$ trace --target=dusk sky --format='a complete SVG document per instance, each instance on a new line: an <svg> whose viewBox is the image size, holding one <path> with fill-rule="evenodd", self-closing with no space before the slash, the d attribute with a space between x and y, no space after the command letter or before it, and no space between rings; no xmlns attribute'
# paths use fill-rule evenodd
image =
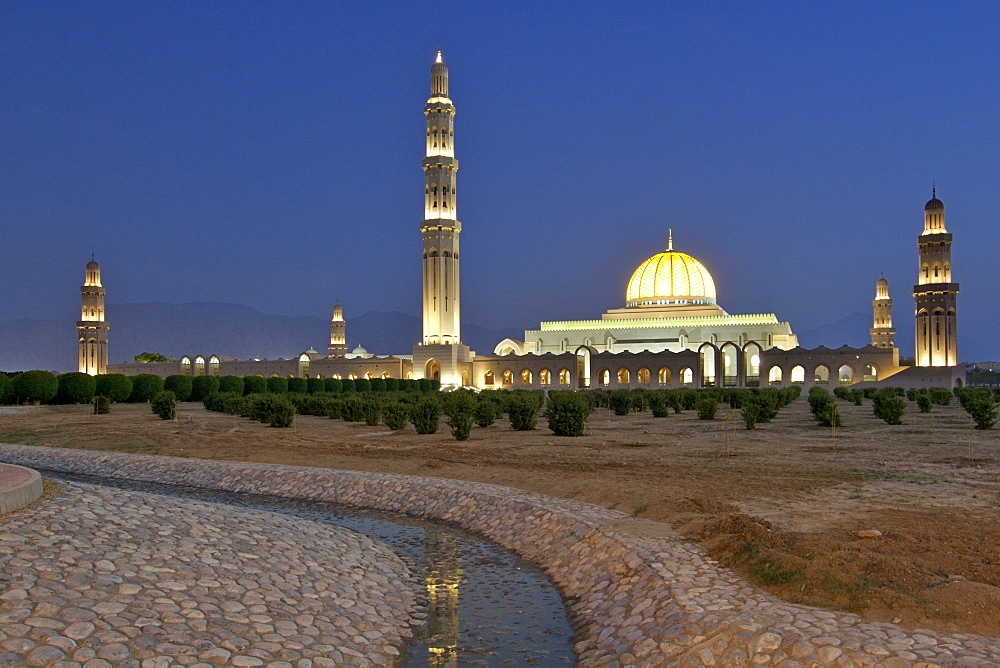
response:
<svg viewBox="0 0 1000 668"><path fill-rule="evenodd" d="M672 227L675 247L700 259L714 275L721 306L731 313L773 312L800 332L858 312L868 314L880 272L889 280L902 355L912 355L912 295L924 206L935 182L954 239L953 264L958 296L959 357L969 362L962 339L990 342L1000 330L996 214L1000 205L1000 4L987 2L311 3L6 2L0 5L0 215L4 276L0 323L21 318L58 319L76 311L86 262L95 251L110 303L214 301L249 305L267 313L327 317L338 298L348 319L372 309L420 314L423 125L430 66L439 47L448 65L456 118L463 319L489 327L535 327L540 320L589 319L623 305L627 279L642 261L665 248Z"/></svg>

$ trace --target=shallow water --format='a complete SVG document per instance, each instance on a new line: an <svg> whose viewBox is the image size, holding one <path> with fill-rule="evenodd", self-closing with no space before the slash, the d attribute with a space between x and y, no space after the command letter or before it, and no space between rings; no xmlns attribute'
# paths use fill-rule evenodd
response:
<svg viewBox="0 0 1000 668"><path fill-rule="evenodd" d="M536 566L482 538L446 524L412 518L402 515L325 503L187 487L82 476L42 470L46 477L277 512L352 529L382 542L396 551L426 584L420 603L428 622L404 653L403 666L565 666L574 664L573 635L561 597L547 577Z"/></svg>

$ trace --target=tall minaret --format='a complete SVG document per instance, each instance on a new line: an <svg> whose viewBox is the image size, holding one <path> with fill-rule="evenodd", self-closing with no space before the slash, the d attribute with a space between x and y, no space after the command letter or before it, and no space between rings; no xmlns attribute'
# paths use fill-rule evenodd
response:
<svg viewBox="0 0 1000 668"><path fill-rule="evenodd" d="M105 290L101 283L100 265L95 261L92 254L92 259L86 266L85 281L81 288L81 319L77 322L78 338L78 371L92 375L107 373L108 353L107 347L109 327L105 320Z"/></svg>
<svg viewBox="0 0 1000 668"><path fill-rule="evenodd" d="M459 236L462 228L456 214L457 177L458 165L454 150L454 123L455 107L449 96L448 68L443 61L442 53L438 51L431 69L430 96L424 108L426 119L426 148L423 166L425 177L424 218L421 224L422 241L423 321L422 344L414 349L414 376L440 380L445 385L467 384L472 354L461 342L460 327L460 307Z"/></svg>
<svg viewBox="0 0 1000 668"><path fill-rule="evenodd" d="M448 70L439 50L431 70L431 93L424 110L427 122L426 141L426 156L423 161L425 180L425 213L421 228L423 240L423 344L443 344L460 343L459 240L461 225L456 216L456 187L458 163L454 156L454 122L455 108L448 94Z"/></svg>
<svg viewBox="0 0 1000 668"><path fill-rule="evenodd" d="M338 302L334 307L330 324L330 342L328 348L328 357L344 357L347 352L346 337L346 324L343 317L342 307Z"/></svg>
<svg viewBox="0 0 1000 668"><path fill-rule="evenodd" d="M882 348L894 348L896 331L892 323L892 302L889 292L888 282L883 276L877 281L875 297L873 301L873 327L870 331L871 339L871 346Z"/></svg>
<svg viewBox="0 0 1000 668"><path fill-rule="evenodd" d="M918 237L919 271L918 284L914 286L916 343L915 356L916 366L957 366L956 300L960 285L952 282L951 269L951 256L952 236L945 228L944 204L936 198L935 188L931 199L925 206L925 224L923 233Z"/></svg>

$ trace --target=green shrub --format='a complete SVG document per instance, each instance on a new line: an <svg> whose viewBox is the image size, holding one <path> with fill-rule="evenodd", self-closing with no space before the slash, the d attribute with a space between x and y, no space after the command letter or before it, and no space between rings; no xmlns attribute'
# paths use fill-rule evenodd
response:
<svg viewBox="0 0 1000 668"><path fill-rule="evenodd" d="M287 394L288 390L288 379L286 378L275 376L271 376L266 379L267 388L266 392L270 394Z"/></svg>
<svg viewBox="0 0 1000 668"><path fill-rule="evenodd" d="M210 393L219 391L221 383L218 377L205 375L207 376L197 376L192 378L192 391L187 400L195 402L201 401Z"/></svg>
<svg viewBox="0 0 1000 668"><path fill-rule="evenodd" d="M384 378L385 390L387 392L395 392L400 389L399 380L394 378Z"/></svg>
<svg viewBox="0 0 1000 668"><path fill-rule="evenodd" d="M538 407L536 401L525 393L515 392L509 395L506 402L506 408L512 429L520 431L533 430L536 428Z"/></svg>
<svg viewBox="0 0 1000 668"><path fill-rule="evenodd" d="M139 374L132 377L132 391L128 399L129 403L145 403L149 401L158 393L163 391L164 385L163 379L153 374Z"/></svg>
<svg viewBox="0 0 1000 668"><path fill-rule="evenodd" d="M631 411L633 404L633 397L631 392L626 389L618 389L610 392L608 396L609 404L609 408L617 415L626 415Z"/></svg>
<svg viewBox="0 0 1000 668"><path fill-rule="evenodd" d="M229 375L219 377L219 383L218 392L225 394L234 394L241 395L244 393L245 385L244 379L237 376Z"/></svg>
<svg viewBox="0 0 1000 668"><path fill-rule="evenodd" d="M224 395L223 406L223 410L226 414L243 417L249 417L249 406L250 402L249 397L234 393Z"/></svg>
<svg viewBox="0 0 1000 668"><path fill-rule="evenodd" d="M6 374L0 373L0 404L8 404L14 402L12 383L12 379L8 376Z"/></svg>
<svg viewBox="0 0 1000 668"><path fill-rule="evenodd" d="M267 389L267 383L266 379L260 376L252 375L244 376L242 378L244 384L243 391L244 396L255 394L259 394L266 393Z"/></svg>
<svg viewBox="0 0 1000 668"><path fill-rule="evenodd" d="M950 405L951 400L954 395L948 388L935 387L928 390L928 394L933 402L938 405L945 406Z"/></svg>
<svg viewBox="0 0 1000 668"><path fill-rule="evenodd" d="M94 414L109 414L111 411L111 401L108 397L101 395L94 395L91 402Z"/></svg>
<svg viewBox="0 0 1000 668"><path fill-rule="evenodd" d="M283 428L292 426L295 412L294 406L286 396L273 393L249 395L248 399L249 404L247 412L247 417L270 426Z"/></svg>
<svg viewBox="0 0 1000 668"><path fill-rule="evenodd" d="M474 410L477 403L475 394L466 390L457 390L442 397L443 412L449 417L447 423L454 438L460 441L468 440L471 434Z"/></svg>
<svg viewBox="0 0 1000 668"><path fill-rule="evenodd" d="M118 403L127 401L132 392L132 383L130 378L122 374L100 374L95 377L96 385L95 394L104 396L113 402Z"/></svg>
<svg viewBox="0 0 1000 668"><path fill-rule="evenodd" d="M435 395L427 395L418 400L410 406L410 420L413 424L418 434L432 434L437 432L439 427L440 411L440 405Z"/></svg>
<svg viewBox="0 0 1000 668"><path fill-rule="evenodd" d="M549 393L544 414L550 430L557 436L582 436L586 428L588 418L593 411L593 407L590 399L582 394L571 391L555 391Z"/></svg>
<svg viewBox="0 0 1000 668"><path fill-rule="evenodd" d="M373 395L361 396L361 412L365 423L369 426L378 426L382 413L381 398Z"/></svg>
<svg viewBox="0 0 1000 668"><path fill-rule="evenodd" d="M356 393L357 391L356 380L352 379L345 379L341 381L342 393Z"/></svg>
<svg viewBox="0 0 1000 668"><path fill-rule="evenodd" d="M331 393L341 393L345 390L343 390L342 380L335 378L329 378L324 380L325 391Z"/></svg>
<svg viewBox="0 0 1000 668"><path fill-rule="evenodd" d="M294 408L290 401L284 398L278 398L271 402L267 423L270 427L279 428L284 428L291 427L293 423L295 412Z"/></svg>
<svg viewBox="0 0 1000 668"><path fill-rule="evenodd" d="M714 420L719 407L719 401L713 396L705 396L697 401L693 408L697 412L699 420Z"/></svg>
<svg viewBox="0 0 1000 668"><path fill-rule="evenodd" d="M343 419L343 412L344 400L340 398L330 398L327 403L326 417L333 419Z"/></svg>
<svg viewBox="0 0 1000 668"><path fill-rule="evenodd" d="M354 380L355 392L362 393L371 391L372 389L371 381L363 378L359 378Z"/></svg>
<svg viewBox="0 0 1000 668"><path fill-rule="evenodd" d="M168 390L157 394L150 401L151 411L165 421L175 419L177 398L173 391Z"/></svg>
<svg viewBox="0 0 1000 668"><path fill-rule="evenodd" d="M374 378L370 380L371 391L383 393L386 392L386 384L384 379L378 378Z"/></svg>
<svg viewBox="0 0 1000 668"><path fill-rule="evenodd" d="M837 427L841 426L841 419L836 401L825 389L817 387L810 388L808 401L814 418L820 427Z"/></svg>
<svg viewBox="0 0 1000 668"><path fill-rule="evenodd" d="M305 394L308 389L308 384L307 379L295 377L286 379L287 381L287 393L300 393Z"/></svg>
<svg viewBox="0 0 1000 668"><path fill-rule="evenodd" d="M419 391L425 393L431 392L434 388L431 379L424 378L418 380Z"/></svg>
<svg viewBox="0 0 1000 668"><path fill-rule="evenodd" d="M931 397L927 394L917 394L915 400L921 413L928 413L932 411L933 403Z"/></svg>
<svg viewBox="0 0 1000 668"><path fill-rule="evenodd" d="M405 428L408 422L409 414L409 410L408 406L398 401L388 401L382 406L383 419L385 426L394 431L399 431Z"/></svg>
<svg viewBox="0 0 1000 668"><path fill-rule="evenodd" d="M494 395L494 393L479 393L478 400L473 410L473 417L477 426L485 428L493 425L496 419L498 419L503 413L500 401Z"/></svg>
<svg viewBox="0 0 1000 668"><path fill-rule="evenodd" d="M13 394L17 402L32 403L38 403L47 402L55 398L58 392L58 381L55 375L46 371L32 370L16 374L12 380Z"/></svg>
<svg viewBox="0 0 1000 668"><path fill-rule="evenodd" d="M873 394L872 398L874 415L891 425L898 425L902 424L902 418L906 411L906 401L902 397L898 395L895 388L885 388Z"/></svg>
<svg viewBox="0 0 1000 668"><path fill-rule="evenodd" d="M965 402L964 407L975 422L977 430L987 430L991 429L995 426L997 419L997 409L990 396L974 397L974 398Z"/></svg>
<svg viewBox="0 0 1000 668"><path fill-rule="evenodd" d="M760 419L762 411L765 410L760 402L746 401L740 410L747 430L755 430L756 424L761 421Z"/></svg>
<svg viewBox="0 0 1000 668"><path fill-rule="evenodd" d="M307 378L307 392L312 395L322 393L326 391L325 386L325 380L321 378Z"/></svg>
<svg viewBox="0 0 1000 668"><path fill-rule="evenodd" d="M649 404L653 418L665 418L669 416L672 410L668 400L668 396L662 391L653 391L649 398Z"/></svg>
<svg viewBox="0 0 1000 668"><path fill-rule="evenodd" d="M58 387L56 399L61 403L72 404L90 403L96 391L96 379L88 374L79 372L72 372L57 376Z"/></svg>
<svg viewBox="0 0 1000 668"><path fill-rule="evenodd" d="M164 381L164 391L173 392L176 402L181 402L186 401L191 394L192 390L192 379L188 376L178 374L169 376Z"/></svg>

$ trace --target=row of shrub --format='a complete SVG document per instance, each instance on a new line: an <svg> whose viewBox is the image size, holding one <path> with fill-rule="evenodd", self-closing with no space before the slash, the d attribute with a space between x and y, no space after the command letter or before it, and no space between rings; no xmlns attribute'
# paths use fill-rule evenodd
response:
<svg viewBox="0 0 1000 668"><path fill-rule="evenodd" d="M873 415L892 425L900 425L907 409L905 397L915 402L921 413L930 413L935 405L948 406L955 395L962 406L974 421L976 429L983 430L993 429L997 421L997 408L996 403L1000 396L996 388L957 388L953 391L942 387L903 390L903 388L886 387L849 390L838 388L833 393L841 399L853 401L860 406L864 397L872 400ZM840 422L835 403L826 391L820 388L811 388L810 393L810 403L815 419L823 426L839 426Z"/></svg>
<svg viewBox="0 0 1000 668"><path fill-rule="evenodd" d="M285 394L292 392L307 394L335 393L346 394L369 392L401 392L420 393L433 392L439 390L439 382L428 379L412 380L386 379L315 379L244 376L196 376L172 375L164 379L152 374L129 376L118 374L102 374L94 376L78 372L56 375L46 371L34 370L10 376L0 373L0 404L31 403L79 404L91 402L96 395L106 397L112 402L146 403L163 391L173 392L177 401L202 401L204 397L213 392L231 393L243 395L268 393Z"/></svg>

